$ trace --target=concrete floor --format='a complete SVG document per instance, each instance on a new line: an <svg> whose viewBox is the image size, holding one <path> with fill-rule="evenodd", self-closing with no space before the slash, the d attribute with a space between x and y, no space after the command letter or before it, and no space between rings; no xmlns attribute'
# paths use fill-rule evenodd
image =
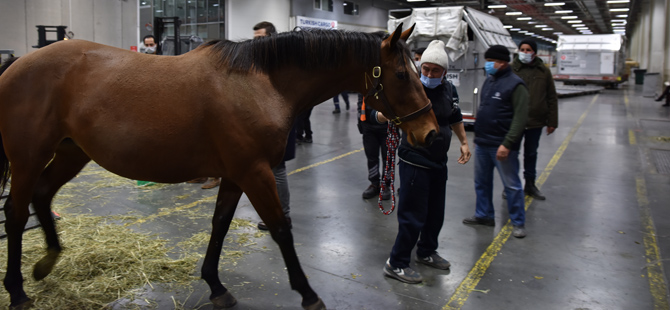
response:
<svg viewBox="0 0 670 310"><path fill-rule="evenodd" d="M475 201L473 178L474 161L464 165L457 165L458 149L453 141L450 157L445 223L441 234L439 252L453 264L449 272L413 265L426 280L420 285L405 284L383 277L382 268L392 247L397 229L396 214L387 216L380 213L374 200L362 200L361 194L368 184L361 137L356 127L356 113L353 109L334 116L330 100L315 108L311 118L315 133L313 144L298 145L296 159L287 163L288 172L318 163L312 168L296 172L289 176L294 237L301 262L312 286L330 309L668 309L666 281L669 262L662 257L670 257L670 174L660 166L663 155L670 159L670 143L656 137L670 137L670 109L641 96L641 85L629 85L617 90L604 90L601 94L559 99L560 126L554 134L542 137L539 151L538 172L545 174L541 186L547 201L529 201L526 226L529 234L525 239L509 238L506 212L500 195L494 195L497 215L495 228L466 226L460 221L474 213ZM176 243L202 231L209 231L215 190L201 190L197 184L178 184L143 188L100 186L106 177L92 164L64 191L70 204L65 212L87 212L99 215L125 214L131 211L148 221L132 226L139 231L158 234ZM255 238L242 259L233 264L222 264L220 277L240 303L232 309L299 309L301 297L290 289L284 264L277 247L267 233ZM187 309L214 309L208 300L209 290L204 281L194 281L188 289L173 292L155 284L153 289L146 288L145 297L156 300L159 309L174 309L173 297ZM257 222L258 217L247 199L243 196L235 216ZM202 209L202 218L180 216L180 212L187 208ZM120 309L130 304L129 300L118 300L113 307ZM496 179L495 192L502 192L500 180ZM468 139L472 144L473 134L468 131Z"/></svg>

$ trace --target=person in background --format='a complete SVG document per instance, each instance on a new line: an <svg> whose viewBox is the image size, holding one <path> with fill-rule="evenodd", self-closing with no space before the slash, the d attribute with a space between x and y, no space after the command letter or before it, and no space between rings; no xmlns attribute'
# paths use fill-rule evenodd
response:
<svg viewBox="0 0 670 310"><path fill-rule="evenodd" d="M314 107L310 107L309 109L303 112L297 116L296 123L296 140L298 144L305 143L313 143L313 132L311 129L311 123L310 119L313 108Z"/></svg>
<svg viewBox="0 0 670 310"><path fill-rule="evenodd" d="M552 134L558 126L558 99L552 75L550 71L545 65L541 58L537 57L537 43L529 38L520 42L518 55L514 57L512 68L515 74L521 78L527 86L530 97L528 104L528 120L522 135L524 154L524 170L523 175L526 182L524 189L525 194L539 200L545 200L546 198L535 185L537 173L536 168L539 143L543 127L547 127L546 131L548 135Z"/></svg>
<svg viewBox="0 0 670 310"><path fill-rule="evenodd" d="M432 109L439 125L439 133L430 146L426 148L411 146L407 140L407 134L403 133L398 151L400 183L398 209L398 233L389 258L382 269L385 276L407 283L419 283L423 280L420 274L409 267L412 251L416 245L416 262L438 269L445 270L450 268L451 264L437 253L439 234L443 225L445 212L446 185L448 173L447 164L447 153L450 146L452 131L456 134L460 142L460 156L457 161L462 165L468 162L471 156L459 106L453 102L453 86L444 79L448 66L448 59L444 42L435 39L427 47L422 58L420 78L427 96L432 104ZM379 121L388 121L381 113L374 112Z"/></svg>
<svg viewBox="0 0 670 310"><path fill-rule="evenodd" d="M421 62L422 56L426 49L427 48L419 48L414 51L414 62L416 67L420 70L421 66Z"/></svg>
<svg viewBox="0 0 670 310"><path fill-rule="evenodd" d="M503 45L493 45L485 53L485 70L488 75L481 89L481 98L475 123L475 178L476 208L475 215L463 220L464 224L495 226L495 217L492 199L493 185L493 170L497 169L504 185L507 199L510 220L513 226L513 237L522 238L526 236L525 221L524 196L519 175L519 164L518 157L520 142L528 117L528 107L529 93L522 79L513 73L509 63L510 59L509 50Z"/></svg>
<svg viewBox="0 0 670 310"><path fill-rule="evenodd" d="M290 228L292 227L292 222L289 214L290 212L290 196L288 180L286 169L286 161L295 158L296 130L295 125L291 130L288 138L284 156L281 162L277 166L272 168L282 209ZM254 38L269 36L276 34L276 29L272 23L264 21L257 24L253 27L254 33ZM259 230L268 230L267 225L262 221L257 224Z"/></svg>
<svg viewBox="0 0 670 310"><path fill-rule="evenodd" d="M346 105L346 110L348 110L350 109L350 105L348 96L348 92L343 92L339 94L334 96L333 99L334 104L335 108L332 113L335 114L337 114L341 112L340 106L339 103L339 98L337 98L341 95Z"/></svg>
<svg viewBox="0 0 670 310"><path fill-rule="evenodd" d="M148 54L154 54L154 56L157 52L157 45L155 37L152 35L146 35L143 39L143 43L145 47L144 53Z"/></svg>
<svg viewBox="0 0 670 310"><path fill-rule="evenodd" d="M382 175L386 165L387 147L386 143L387 135L387 125L378 123L373 114L374 109L364 104L363 94L358 94L358 128L362 136L364 150L367 161L368 177L370 184L366 190L362 193L362 199L369 199L378 197L380 190ZM382 200L387 200L391 198L390 186L386 183L387 187L382 195ZM381 167L380 164L380 154L381 156Z"/></svg>
<svg viewBox="0 0 670 310"><path fill-rule="evenodd" d="M662 106L666 107L669 106L670 106L670 81L666 81L664 84L665 88L661 95L654 101L662 101L665 97L666 102Z"/></svg>

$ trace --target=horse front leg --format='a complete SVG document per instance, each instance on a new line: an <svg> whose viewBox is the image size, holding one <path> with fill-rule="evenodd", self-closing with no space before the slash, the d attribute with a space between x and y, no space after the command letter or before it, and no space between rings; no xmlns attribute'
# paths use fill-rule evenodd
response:
<svg viewBox="0 0 670 310"><path fill-rule="evenodd" d="M255 180L251 182L245 187L245 191L255 209L263 221L267 225L273 239L278 245L280 249L288 271L291 288L299 292L303 298L302 307L308 310L325 310L326 308L322 301L310 286L306 277L301 267L295 249L291 229L282 209L277 191L276 183L273 175L271 169L267 169L255 175Z"/></svg>
<svg viewBox="0 0 670 310"><path fill-rule="evenodd" d="M242 192L238 186L228 180L222 178L217 199L214 215L212 221L212 231L208 247L201 271L201 277L206 281L210 288L211 292L210 299L216 309L227 308L234 306L237 302L230 292L223 286L219 278L218 271L218 265L224 239L227 233Z"/></svg>

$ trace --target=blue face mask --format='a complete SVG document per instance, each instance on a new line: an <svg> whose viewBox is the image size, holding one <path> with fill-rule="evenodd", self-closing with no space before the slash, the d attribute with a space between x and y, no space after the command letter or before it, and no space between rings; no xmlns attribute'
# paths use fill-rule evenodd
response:
<svg viewBox="0 0 670 310"><path fill-rule="evenodd" d="M485 63L485 67L484 67L487 74L492 75L494 75L498 70L498 69L494 67L496 62L488 61Z"/></svg>
<svg viewBox="0 0 670 310"><path fill-rule="evenodd" d="M421 75L420 80L424 86L430 89L433 89L440 85L442 82L442 77L436 78L430 78L422 74Z"/></svg>

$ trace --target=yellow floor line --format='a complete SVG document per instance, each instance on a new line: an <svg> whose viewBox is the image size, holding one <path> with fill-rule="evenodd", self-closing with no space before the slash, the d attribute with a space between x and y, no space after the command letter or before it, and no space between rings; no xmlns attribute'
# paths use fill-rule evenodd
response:
<svg viewBox="0 0 670 310"><path fill-rule="evenodd" d="M636 183L637 200L644 234L643 241L645 249L647 276L650 287L650 291L653 301L655 310L665 310L670 309L670 305L666 294L667 290L661 257L656 237L656 231L649 205L645 180L643 176L636 176ZM636 138L633 130L629 130L629 143L636 146ZM624 90L624 101L627 110L630 110L628 96L628 92ZM626 116L632 120L632 114L629 112Z"/></svg>
<svg viewBox="0 0 670 310"><path fill-rule="evenodd" d="M470 293L474 290L497 254L511 235L513 228L509 220L508 221L490 244L458 287L447 303L442 309L445 310L451 310L460 309L465 303L469 297ZM547 179L564 153L568 145L578 130L581 126L589 111L600 95L596 95L564 140L561 145L555 153L547 166L536 182L536 185L539 189ZM525 208L527 211L533 200L530 196L525 198Z"/></svg>
<svg viewBox="0 0 670 310"><path fill-rule="evenodd" d="M141 224L159 217L166 216L178 211L189 209L197 206L202 203L207 202L211 202L216 201L217 194L212 196L206 197L185 205L180 206L162 211L156 214L153 214L143 218L131 223L126 224L126 226ZM364 150L362 148L355 150L317 163L293 170L287 174L290 175L308 170L324 164L329 163L334 161L351 155L360 152Z"/></svg>

